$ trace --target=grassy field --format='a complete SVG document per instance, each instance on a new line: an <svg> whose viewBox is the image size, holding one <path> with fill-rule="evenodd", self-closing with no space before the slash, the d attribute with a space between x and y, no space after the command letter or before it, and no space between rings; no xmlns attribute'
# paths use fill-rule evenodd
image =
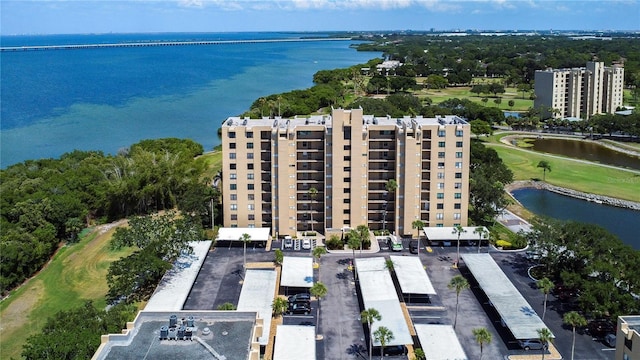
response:
<svg viewBox="0 0 640 360"><path fill-rule="evenodd" d="M579 162L566 158L561 158L533 152L492 142L487 144L496 150L504 162L514 172L514 180L542 179L543 175L542 169L536 167L540 160L545 160L549 162L552 171L546 173L546 182L551 184L584 192L609 196L633 201L640 202L640 193L638 189L640 178L639 174L588 163Z"/></svg>
<svg viewBox="0 0 640 360"><path fill-rule="evenodd" d="M101 226L86 234L79 243L61 248L48 265L35 276L13 292L9 297L0 303L0 359L20 358L22 347L29 335L39 332L48 317L60 311L78 306L91 299L98 308L106 307L105 297L108 287L106 280L106 275L111 262L129 254L131 250L111 251L107 245L116 227ZM121 221L118 225L125 224Z"/></svg>
<svg viewBox="0 0 640 360"><path fill-rule="evenodd" d="M205 153L197 158L205 162L207 169L204 176L210 179L214 177L218 171L222 168L222 151L213 151Z"/></svg>

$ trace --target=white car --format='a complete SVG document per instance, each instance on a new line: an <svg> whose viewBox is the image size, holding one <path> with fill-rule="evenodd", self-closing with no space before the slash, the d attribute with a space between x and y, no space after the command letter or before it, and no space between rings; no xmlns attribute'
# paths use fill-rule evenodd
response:
<svg viewBox="0 0 640 360"><path fill-rule="evenodd" d="M293 249L293 240L290 236L286 236L284 240L284 249Z"/></svg>
<svg viewBox="0 0 640 360"><path fill-rule="evenodd" d="M310 239L303 239L301 248L305 250L310 250L311 248L311 243Z"/></svg>

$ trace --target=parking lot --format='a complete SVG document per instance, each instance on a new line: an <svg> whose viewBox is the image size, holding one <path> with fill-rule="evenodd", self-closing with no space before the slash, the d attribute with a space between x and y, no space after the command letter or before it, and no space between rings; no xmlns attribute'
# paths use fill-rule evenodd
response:
<svg viewBox="0 0 640 360"><path fill-rule="evenodd" d="M368 358L366 351L365 331L359 319L360 310L355 282L351 269L352 251L322 255L319 269L314 270L314 277L325 284L328 290L327 297L311 303L312 313L308 315L286 315L282 321L286 324L317 326L318 336L317 351L318 359L341 359ZM495 315L480 290L475 288L460 292L456 332L468 358L479 358L480 349L472 333L473 328L485 327L493 334L493 341L483 347L483 359L503 359L510 355L527 354L540 354L539 351L524 351L513 340ZM212 250L204 263L185 305L185 309L214 309L226 302L237 304L241 288L243 257L242 247L229 247ZM420 258L438 295L430 297L430 303L411 303L406 306L413 323L427 323L454 324L456 297L455 291L448 289L447 285L452 277L461 273L467 277L463 263L459 270L452 267L456 257L456 247L436 247L427 252L423 247L420 251ZM503 271L538 314L542 314L543 295L528 276L526 270L532 263L521 253L504 253L492 250L491 254ZM556 336L554 343L565 359L571 356L571 329L563 327L561 316L556 310L562 310L562 304L550 294L545 322ZM614 351L584 333L576 336L576 359L595 360L614 358ZM247 247L247 262L271 262L274 258L274 249L283 247L282 242L278 241L272 243L272 251L267 251L261 246ZM379 242L380 251L372 253L356 251L356 257L393 255L418 256L409 252L409 239L403 239L403 251L391 251L384 240ZM295 245L285 251L285 256L310 256L310 250L297 250ZM479 248L462 246L460 253L477 252ZM318 310L320 315L318 322L315 317ZM394 358L407 359L406 355ZM487 248L483 247L481 252L486 252Z"/></svg>

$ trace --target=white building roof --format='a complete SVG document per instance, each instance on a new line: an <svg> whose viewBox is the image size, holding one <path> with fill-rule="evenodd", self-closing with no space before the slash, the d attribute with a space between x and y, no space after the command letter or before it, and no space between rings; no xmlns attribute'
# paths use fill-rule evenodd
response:
<svg viewBox="0 0 640 360"><path fill-rule="evenodd" d="M356 267L358 274L361 292L365 309L373 308L377 310L381 316L381 320L373 323L373 333L380 327L384 326L393 332L394 338L386 345L390 346L411 344L413 341L411 336L400 305L394 285L388 270L385 267L385 258L381 257L374 257L372 258L360 258L356 259ZM380 346L380 342L374 341L374 346Z"/></svg>
<svg viewBox="0 0 640 360"><path fill-rule="evenodd" d="M276 281L276 272L273 270L258 270L252 269L246 271L243 284L238 303L237 311L253 311L258 312L258 317L263 319L264 325L263 335L259 339L260 345L265 345L269 342L270 324L272 316L272 310L271 306L275 295Z"/></svg>
<svg viewBox="0 0 640 360"><path fill-rule="evenodd" d="M297 360L301 359L316 360L316 351L315 326L287 325L278 325L277 328L274 352L273 360Z"/></svg>
<svg viewBox="0 0 640 360"><path fill-rule="evenodd" d="M422 324L415 324L414 327L422 349L426 355L426 359L433 360L466 360L468 359L458 339L452 326L448 325Z"/></svg>
<svg viewBox="0 0 640 360"><path fill-rule="evenodd" d="M458 239L458 235L456 231L454 234L454 227L424 227L423 230L428 239L432 241L453 241ZM465 231L460 234L460 240L467 241L476 241L480 239L480 235L474 232L477 227L462 227ZM485 227L484 231L488 231ZM483 239L486 240L486 237Z"/></svg>
<svg viewBox="0 0 640 360"><path fill-rule="evenodd" d="M144 309L144 311L177 311L182 310L184 304L191 290L193 284L210 248L212 241L199 241L188 244L193 248L193 254L184 254L179 257L174 264L172 269L165 274Z"/></svg>
<svg viewBox="0 0 640 360"><path fill-rule="evenodd" d="M283 259L280 285L282 286L310 288L313 284L313 269L312 258L306 257L295 257L285 256Z"/></svg>
<svg viewBox="0 0 640 360"><path fill-rule="evenodd" d="M245 233L250 235L252 241L267 241L270 236L270 228L219 228L218 233L217 240L230 241L239 241Z"/></svg>
<svg viewBox="0 0 640 360"><path fill-rule="evenodd" d="M515 339L535 339L539 338L537 330L547 327L537 314L511 282L489 254L463 254L461 256L465 264L473 275L488 298L491 304L495 307L505 325L509 328Z"/></svg>
<svg viewBox="0 0 640 360"><path fill-rule="evenodd" d="M394 269L400 285L403 294L420 294L435 295L436 293L424 268L418 257L408 256L390 256L390 258L394 264Z"/></svg>

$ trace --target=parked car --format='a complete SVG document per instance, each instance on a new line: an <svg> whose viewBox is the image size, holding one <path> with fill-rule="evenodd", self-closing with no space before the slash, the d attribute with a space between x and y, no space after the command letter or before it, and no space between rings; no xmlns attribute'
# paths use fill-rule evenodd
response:
<svg viewBox="0 0 640 360"><path fill-rule="evenodd" d="M614 334L607 334L604 338L603 341L606 346L613 348L616 346L616 335Z"/></svg>
<svg viewBox="0 0 640 360"><path fill-rule="evenodd" d="M288 297L288 301L289 303L302 302L310 302L311 298L310 294L308 293L301 293L293 295L292 295Z"/></svg>
<svg viewBox="0 0 640 360"><path fill-rule="evenodd" d="M403 249L402 241L396 237L392 235L392 236L387 237L387 242L390 250L395 251L402 251Z"/></svg>
<svg viewBox="0 0 640 360"><path fill-rule="evenodd" d="M289 236L288 236L284 238L284 249L293 249L293 239Z"/></svg>
<svg viewBox="0 0 640 360"><path fill-rule="evenodd" d="M410 253L415 254L419 253L418 252L418 241L412 241L409 243L409 247Z"/></svg>
<svg viewBox="0 0 640 360"><path fill-rule="evenodd" d="M311 243L310 239L303 239L302 244L302 249L306 250L310 250L311 248Z"/></svg>
<svg viewBox="0 0 640 360"><path fill-rule="evenodd" d="M525 257L529 260L538 260L541 258L541 254L537 251L534 251L530 250L525 252Z"/></svg>
<svg viewBox="0 0 640 360"><path fill-rule="evenodd" d="M597 319L589 322L587 328L590 335L595 338L602 339L606 337L607 335L616 333L616 325L608 319Z"/></svg>
<svg viewBox="0 0 640 360"><path fill-rule="evenodd" d="M394 346L385 346L384 349L383 355L386 356L396 356L405 355L407 354L406 347L402 345L398 345ZM380 355L380 348L375 348L372 354L378 356Z"/></svg>
<svg viewBox="0 0 640 360"><path fill-rule="evenodd" d="M310 306L306 304L297 303L293 303L289 305L288 313L291 314L305 314L305 315L309 314L311 310Z"/></svg>
<svg viewBox="0 0 640 360"><path fill-rule="evenodd" d="M547 349L548 345L549 344L542 343L542 341L538 339L531 339L527 340L519 340L518 342L521 347L525 350L536 350Z"/></svg>

